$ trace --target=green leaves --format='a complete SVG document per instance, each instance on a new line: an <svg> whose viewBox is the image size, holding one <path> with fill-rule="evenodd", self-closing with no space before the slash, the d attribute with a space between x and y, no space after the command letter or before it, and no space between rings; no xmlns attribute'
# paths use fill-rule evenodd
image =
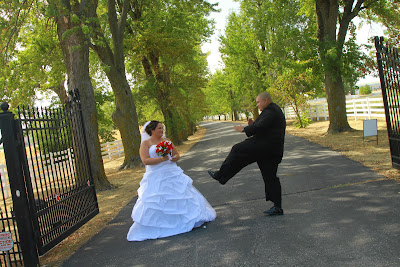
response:
<svg viewBox="0 0 400 267"><path fill-rule="evenodd" d="M21 25L19 29L18 48L13 50L13 56L0 71L0 85L3 89L0 95L1 98L10 102L12 106L23 105L33 105L36 98L36 92L40 90L42 94L48 94L49 90L57 90L63 85L65 70L55 26L52 22L43 16L41 7L37 5L37 9L31 9L29 15L26 15L26 24Z"/></svg>
<svg viewBox="0 0 400 267"><path fill-rule="evenodd" d="M166 124L169 137L176 143L186 138L195 122L204 116L204 95L201 89L206 83L207 68L206 55L201 52L200 43L210 36L212 29L211 21L207 17L207 15L214 7L205 1L157 0L148 5L144 3L140 18L131 16L130 25L131 32L128 37L127 50L129 61L128 65L134 77L140 93L143 97L138 98L138 105L140 110L144 110L148 104L151 108L155 104L159 107L148 119L152 119L156 116L162 115Z"/></svg>
<svg viewBox="0 0 400 267"><path fill-rule="evenodd" d="M80 18L75 14L74 13L70 15L70 19L73 24L78 24L80 22Z"/></svg>
<svg viewBox="0 0 400 267"><path fill-rule="evenodd" d="M317 49L316 34L315 16L310 11L310 7L302 4L298 1L268 1L242 0L241 5L241 10L239 14L230 14L224 36L221 37L221 51L225 67L222 75L227 76L226 80L230 80L230 86L221 89L226 91L230 100L232 111L252 112L254 116L258 115L254 100L259 93L266 90L274 91L276 97L275 101L279 101L276 81L284 78L288 70L294 70L297 77L309 77L310 69L319 64ZM320 84L314 83L312 87L307 90L314 93L321 88ZM322 80L317 71L311 73ZM280 87L283 91L286 87Z"/></svg>

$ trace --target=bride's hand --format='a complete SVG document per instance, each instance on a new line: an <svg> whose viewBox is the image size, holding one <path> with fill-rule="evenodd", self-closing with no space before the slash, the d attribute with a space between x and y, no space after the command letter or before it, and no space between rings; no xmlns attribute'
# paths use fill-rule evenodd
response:
<svg viewBox="0 0 400 267"><path fill-rule="evenodd" d="M179 157L178 155L175 155L171 157L171 161L174 162L178 161Z"/></svg>

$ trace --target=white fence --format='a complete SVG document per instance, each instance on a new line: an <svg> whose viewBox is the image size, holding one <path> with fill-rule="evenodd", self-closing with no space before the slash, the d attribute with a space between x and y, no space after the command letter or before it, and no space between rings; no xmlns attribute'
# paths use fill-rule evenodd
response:
<svg viewBox="0 0 400 267"><path fill-rule="evenodd" d="M106 159L110 160L114 157L122 157L120 156L124 155L124 151L122 143L122 139L111 142L109 142L101 144L101 151L103 160Z"/></svg>
<svg viewBox="0 0 400 267"><path fill-rule="evenodd" d="M368 119L380 117L385 117L385 113L383 101L382 97L376 96L377 97L355 98L346 100L346 105L347 117L354 117L354 120L361 119ZM329 117L328 108L326 100L319 101L321 102L316 102L310 101L309 104L310 106L306 109L302 109L301 114L306 113L312 121L327 120ZM286 107L284 110L286 119L295 119L296 115L292 107Z"/></svg>
<svg viewBox="0 0 400 267"><path fill-rule="evenodd" d="M0 164L0 173L2 186L4 194L4 197L7 198L10 196L10 188L8 178L6 165Z"/></svg>
<svg viewBox="0 0 400 267"><path fill-rule="evenodd" d="M354 117L354 120L361 119L368 119L381 117L385 117L385 114L383 100L381 96L362 97L352 96L355 98L347 99L346 102L347 117ZM328 107L326 99L318 99L316 100L309 101L309 107L301 110L301 114L306 114L313 121L328 120L329 116ZM297 118L293 108L288 106L283 109L285 114L286 119L295 119ZM217 115L204 117L205 120L223 120L230 119L230 114L218 116ZM239 114L240 119L246 120L246 114Z"/></svg>

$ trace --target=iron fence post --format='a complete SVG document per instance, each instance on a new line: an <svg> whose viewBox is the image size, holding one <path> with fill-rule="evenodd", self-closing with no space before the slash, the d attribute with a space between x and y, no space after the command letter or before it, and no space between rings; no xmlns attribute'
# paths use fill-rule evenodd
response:
<svg viewBox="0 0 400 267"><path fill-rule="evenodd" d="M399 54L398 49L392 48L388 44L384 45L384 38L376 36L375 39L376 54L380 80L383 100L385 109L385 115L392 163L392 167L400 170L400 140L399 135L400 127L399 104L400 95L399 80Z"/></svg>
<svg viewBox="0 0 400 267"><path fill-rule="evenodd" d="M2 103L0 108L4 111L0 115L0 128L9 179L15 215L17 222L18 231L23 258L24 266L39 266L39 260L36 247L33 228L29 209L29 205L25 187L23 170L18 152L21 148L19 147L23 144L22 140L17 140L16 121L13 113L8 111L8 103Z"/></svg>
<svg viewBox="0 0 400 267"><path fill-rule="evenodd" d="M382 97L383 98L385 113L385 117L388 129L388 135L391 128L391 123L389 118L386 114L390 114L388 102L386 92L386 85L384 73L381 52L382 54L383 44L384 38L382 37L375 36L374 39L376 51L377 62L380 81Z"/></svg>

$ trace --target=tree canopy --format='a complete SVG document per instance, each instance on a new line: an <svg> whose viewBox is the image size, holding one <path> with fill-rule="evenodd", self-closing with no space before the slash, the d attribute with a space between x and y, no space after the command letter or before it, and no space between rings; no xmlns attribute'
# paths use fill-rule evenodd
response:
<svg viewBox="0 0 400 267"><path fill-rule="evenodd" d="M63 1L50 0L46 1L6 1L0 3L0 30L3 37L0 43L1 59L5 66L0 72L1 99L10 103L12 107L24 104L33 105L40 91L42 95L53 91L58 97L57 103L63 102L66 98L68 89L80 88L85 118L91 153L101 160L100 156L99 135L103 141L113 139L111 131L115 126L119 131L123 140L125 155L125 161L122 167L135 166L139 161L138 150L140 143L139 123L143 123L160 115L167 127L167 135L178 144L194 131L196 123L205 115L205 96L202 90L207 84L207 67L206 54L201 52L200 46L213 32L213 21L207 17L214 9L215 5L202 0L191 1L177 0L161 0L155 1L131 0L117 1L113 0ZM99 170L98 177L106 182L101 162L92 162ZM107 81L99 77L102 71L106 75ZM140 122L137 116L137 106L141 114ZM112 87L112 92L105 86Z"/></svg>
<svg viewBox="0 0 400 267"><path fill-rule="evenodd" d="M229 86L225 88L227 95L227 99L234 114L238 112L252 113L254 117L259 116L255 104L255 98L262 91L269 90L274 97L274 101L278 102L283 105L288 104L293 104L294 98L288 98L290 88L294 90L290 95L297 95L306 90L310 97L320 93L322 88L320 64L316 48L317 46L315 30L316 28L315 17L311 15L306 15L298 1L267 1L245 0L241 2L241 10L238 15L234 13L230 15L224 36L221 36L221 51L225 68L221 74L226 76L225 80L230 81ZM290 71L294 71L298 79L302 77L312 77L303 80L303 89L290 86L286 88L280 81L284 81ZM278 88L287 91L284 95Z"/></svg>
<svg viewBox="0 0 400 267"><path fill-rule="evenodd" d="M393 42L398 41L399 23L398 13L399 5L397 1L373 0L344 1L330 0L280 0L274 1L240 0L240 11L229 16L224 34L220 38L224 68L212 74L207 72L206 56L199 47L213 34L213 22L207 15L217 11L217 6L206 1L160 0L151 1L135 0L118 0L84 1L95 8L84 15L72 12L64 14L59 1L16 1L6 0L1 2L0 31L4 37L0 42L1 60L5 67L0 70L1 99L14 105L21 104L33 104L38 92L55 92L61 102L66 96L66 80L72 87L75 80L71 78L71 56L84 47L91 48L91 58L96 54L98 59L87 61L90 71L88 81L95 86L91 95L102 125L102 139L112 138L109 132L116 126L122 133L137 132L132 135L124 135L126 149L132 148L132 157L126 164L134 159L139 137L137 126L148 120L158 118L166 123L168 136L179 144L193 131L195 123L207 115L220 115L229 113L236 120L241 112L255 118L258 114L254 100L258 93L269 89L275 101L282 105L292 105L300 113L307 99L327 95L331 123L328 131L335 132L349 129L344 104L345 94L356 90L356 82L374 66L372 57L363 52L363 47L356 43L356 27L352 20L358 16L364 21L374 21L386 26L388 34ZM69 46L70 53L66 53L66 41L79 31L82 43ZM106 74L107 82L96 82L102 71ZM61 31L63 24L60 15L72 26ZM112 92L103 86L112 87Z"/></svg>
<svg viewBox="0 0 400 267"><path fill-rule="evenodd" d="M211 34L213 29L211 20L207 17L210 12L214 10L213 5L201 0L197 1L153 1L148 5L144 5L140 18L129 23L131 30L128 53L130 69L137 85L136 89L138 93L143 94L143 98L159 108L154 111L162 116L167 129L167 136L177 144L178 144L193 132L195 123L204 116L204 95L201 89L206 85L207 66L206 55L201 52L200 46ZM151 118L142 118L143 122Z"/></svg>
<svg viewBox="0 0 400 267"><path fill-rule="evenodd" d="M221 50L224 66L221 72L231 82L225 88L227 101L232 100L231 96L241 104L231 103L231 113L239 112L248 112L253 106L253 115L257 116L254 99L258 92L268 90L273 94L275 101L285 105L301 105L294 109L300 111L305 102L298 99L326 96L328 103L330 124L328 132L339 132L349 130L346 113L345 98L346 93L354 93L357 81L371 71L375 66L373 58L364 51L372 48L372 45L361 45L356 43L356 25L352 22L356 16L367 22L378 22L389 27L388 33L394 39L398 36L399 22L398 15L399 5L397 1L354 0L350 1L324 0L319 1L307 0L273 1L241 0L240 12L230 15L224 34L221 38Z"/></svg>

